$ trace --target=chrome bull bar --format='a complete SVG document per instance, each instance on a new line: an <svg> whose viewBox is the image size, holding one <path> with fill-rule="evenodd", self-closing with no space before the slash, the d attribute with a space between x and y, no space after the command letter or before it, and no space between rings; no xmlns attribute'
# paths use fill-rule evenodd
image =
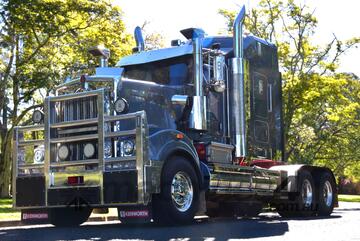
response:
<svg viewBox="0 0 360 241"><path fill-rule="evenodd" d="M147 120L145 111L140 111L132 113L120 115L111 115L104 112L104 105L105 89L97 90L46 98L44 104L44 110L45 116L43 125L25 126L15 128L15 137L13 171L14 179L25 176L45 176L45 206L54 206L49 204L48 195L48 191L53 189L99 187L100 189L100 200L97 206L109 206L104 201L104 188L103 177L104 173L111 171L106 167L129 161L135 161L135 167L134 168L137 172L137 188L137 202L124 204L139 204L146 205L150 201L151 187L151 182L147 183L147 175L146 170L153 165L148 159L148 131ZM61 101L82 99L83 98L97 96L97 117L93 118L59 122L55 122L52 118L54 115L54 104ZM86 140L92 140L97 142L97 154L96 158L82 160L62 161L55 158L54 149L57 146L64 143L79 142ZM34 163L23 161L19 156L19 152L24 152L24 148L28 147L33 148L44 145L44 159L43 163ZM117 156L117 139L128 136L134 137L136 148L135 156ZM84 182L83 186L67 186L64 182L70 175L83 175L86 181L88 176L89 182ZM109 157L104 157L104 146L105 140L111 139L113 146L113 156ZM77 128L79 133L63 137L54 136L54 132L61 130L69 131L69 128ZM121 130L120 125L120 121L135 121L135 128L128 130ZM37 136L44 137L35 139L25 138L35 134L24 134L26 133L44 133ZM96 130L96 133L86 134L81 134L81 129L90 130ZM14 181L13 184L14 193L16 193L16 182ZM112 203L112 205L122 205L125 203ZM82 127L85 125L93 125L90 127ZM111 126L111 128L105 128L105 126ZM14 200L14 206L16 206L16 200Z"/></svg>

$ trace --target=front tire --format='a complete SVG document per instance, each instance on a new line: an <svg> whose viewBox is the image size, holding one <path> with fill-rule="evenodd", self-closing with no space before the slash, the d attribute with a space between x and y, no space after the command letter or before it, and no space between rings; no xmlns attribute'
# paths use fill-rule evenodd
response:
<svg viewBox="0 0 360 241"><path fill-rule="evenodd" d="M53 208L49 210L49 219L51 224L57 227L74 227L78 226L87 221L92 211L92 209L88 207L84 207L78 208L71 207L67 208Z"/></svg>
<svg viewBox="0 0 360 241"><path fill-rule="evenodd" d="M161 193L153 196L153 216L155 222L165 224L188 223L192 221L198 208L199 196L199 184L197 176L193 167L188 160L183 157L177 156L168 160L163 169L161 184Z"/></svg>

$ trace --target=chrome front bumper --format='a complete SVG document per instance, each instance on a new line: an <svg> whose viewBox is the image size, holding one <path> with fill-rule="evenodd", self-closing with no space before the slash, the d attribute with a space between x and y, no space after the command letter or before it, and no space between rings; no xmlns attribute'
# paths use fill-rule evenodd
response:
<svg viewBox="0 0 360 241"><path fill-rule="evenodd" d="M105 89L46 98L44 105L45 120L43 125L15 127L15 136L13 174L14 207L19 208L61 207L71 205L74 198L81 199L86 203L95 206L146 205L150 202L151 194L159 191L158 183L160 172L160 168L156 162L151 162L148 157L148 129L145 111L119 115L113 115L105 114L104 107ZM56 102L70 100L77 100L92 96L97 96L97 117L93 118L56 122L54 120ZM88 140L97 141L97 158L82 160L60 161L54 153L59 144L85 141ZM132 156L117 156L117 141L124 137L130 137L134 139L136 144L136 153ZM44 144L44 163L34 163L25 159L31 156L31 150ZM104 146L105 140L112 140L113 155L109 157L104 157ZM84 182L80 185L69 185L66 180L71 176L83 176ZM111 167L130 161L135 161L135 166L121 170L112 170ZM63 137L55 136L59 131L68 130L73 128L77 129L78 133ZM134 128L125 131L120 128L122 121L134 122ZM83 126L91 126L92 130L96 129L96 133L85 134L78 131L85 128ZM124 195L124 190L130 190L128 194ZM28 190L33 190L30 198Z"/></svg>

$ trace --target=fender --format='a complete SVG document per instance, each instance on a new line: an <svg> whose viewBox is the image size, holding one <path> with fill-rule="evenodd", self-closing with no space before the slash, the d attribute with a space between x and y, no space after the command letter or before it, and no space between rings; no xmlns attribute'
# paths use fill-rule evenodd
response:
<svg viewBox="0 0 360 241"><path fill-rule="evenodd" d="M305 170L309 171L314 179L315 185L317 185L318 179L322 173L328 172L333 178L335 184L337 182L333 173L329 168L323 167L314 166L302 164L297 164L295 165L284 165L274 166L269 169L270 170L285 171L287 174L287 186L286 191L289 192L298 192L297 178L300 171Z"/></svg>
<svg viewBox="0 0 360 241"><path fill-rule="evenodd" d="M187 157L193 166L198 177L199 181L200 187L203 187L204 181L204 175L202 171L205 168L201 168L200 162L195 148L191 140L183 133L179 131L170 129L164 129L153 133L149 137L149 156L150 160L155 161L161 162L162 167L169 159L173 155L183 155ZM177 135L180 135L184 138L178 138Z"/></svg>

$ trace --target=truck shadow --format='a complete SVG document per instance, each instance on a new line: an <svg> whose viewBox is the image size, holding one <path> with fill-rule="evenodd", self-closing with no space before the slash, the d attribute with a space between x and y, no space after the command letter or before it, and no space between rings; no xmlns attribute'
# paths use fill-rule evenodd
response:
<svg viewBox="0 0 360 241"><path fill-rule="evenodd" d="M85 225L75 228L57 228L50 226L43 226L31 227L8 230L0 230L0 240L4 241L11 240L30 240L35 240L39 241L44 240L96 240L100 241L111 240L127 240L131 239L146 240L174 240L178 239L197 240L203 240L207 239L216 240L224 240L246 238L246 239L278 236L282 236L289 231L288 222L290 219L285 219L275 215L262 214L261 217L248 219L219 218L209 219L201 219L189 225L173 226L161 226L153 224L128 225L117 223L86 223ZM294 220L325 219L320 217L304 218L291 219ZM325 218L339 218L342 216L336 215Z"/></svg>
<svg viewBox="0 0 360 241"><path fill-rule="evenodd" d="M112 240L127 240L131 239L142 240L175 240L179 239L194 240L203 240L210 238L213 240L223 240L245 238L254 238L263 237L280 236L289 231L288 225L286 221L265 219L260 218L256 219L239 220L233 219L220 219L202 220L188 225L174 226L161 226L153 224L131 225L126 225L118 223L106 224L96 224L86 223L85 225L75 228L57 228L50 226L40 226L32 228L23 228L8 230L0 230L0 240L4 241L13 240L49 240L53 241L60 240L95 240L99 241Z"/></svg>

